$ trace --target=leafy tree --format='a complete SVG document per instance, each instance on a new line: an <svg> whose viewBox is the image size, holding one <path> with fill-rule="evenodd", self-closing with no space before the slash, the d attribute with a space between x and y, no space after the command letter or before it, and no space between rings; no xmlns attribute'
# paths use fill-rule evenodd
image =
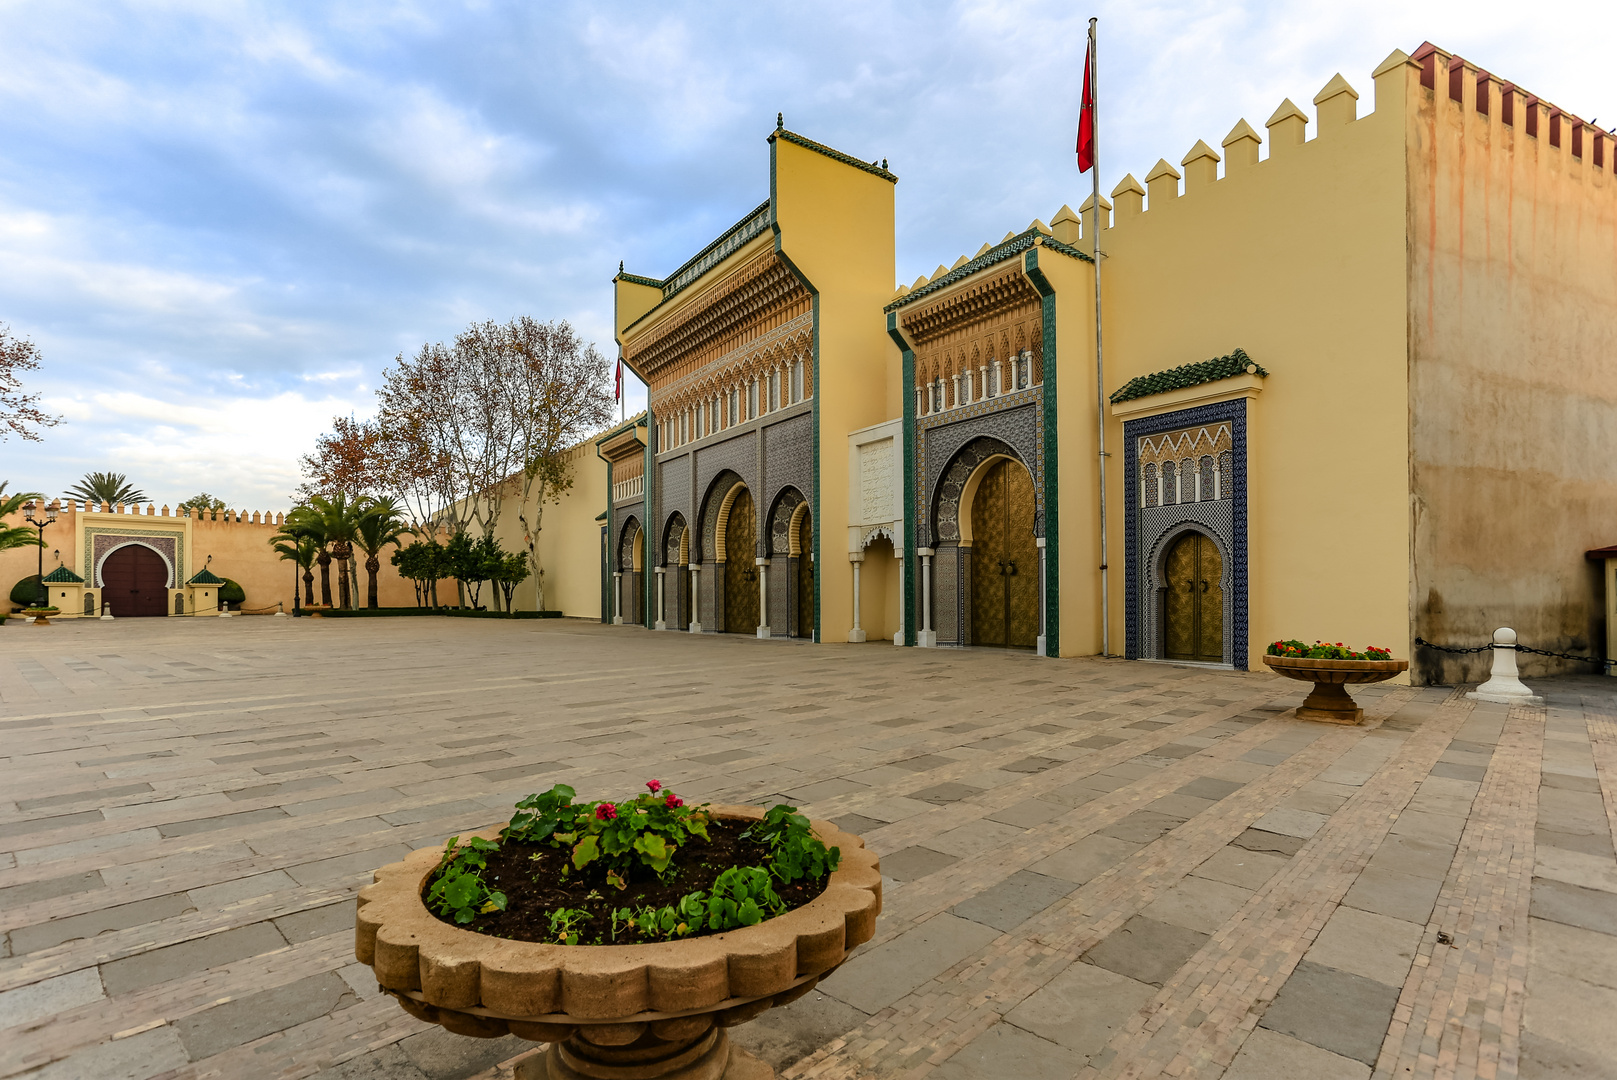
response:
<svg viewBox="0 0 1617 1080"><path fill-rule="evenodd" d="M390 544L397 546L401 537L412 533L402 515L402 508L394 498L367 499L363 505L363 512L356 529L354 542L367 556L365 565L368 577L367 608L378 608L378 588L379 554L383 548Z"/></svg>
<svg viewBox="0 0 1617 1080"><path fill-rule="evenodd" d="M436 594L436 584L439 579L449 575L447 571L447 559L444 546L428 540L415 542L394 552L391 561L401 575L412 580L416 588L418 606L439 606Z"/></svg>
<svg viewBox="0 0 1617 1080"><path fill-rule="evenodd" d="M294 561L301 570L304 583L305 597L304 604L313 605L313 576L312 567L317 551L316 545L311 537L302 535L296 536L284 532L272 537L270 542L282 561Z"/></svg>
<svg viewBox="0 0 1617 1080"><path fill-rule="evenodd" d="M13 337L6 325L0 323L0 442L12 434L29 441L42 441L36 429L58 425L61 418L47 414L38 407L39 394L22 394L20 372L38 370L38 349L30 340Z"/></svg>
<svg viewBox="0 0 1617 1080"><path fill-rule="evenodd" d="M226 504L224 500L202 492L178 504L177 511L184 514L201 514L205 512L216 512L226 509Z"/></svg>
<svg viewBox="0 0 1617 1080"><path fill-rule="evenodd" d="M79 483L65 493L71 498L98 503L133 505L150 501L143 491L128 483L126 474L109 472L88 472Z"/></svg>
<svg viewBox="0 0 1617 1080"><path fill-rule="evenodd" d="M608 388L609 360L592 344L586 344L567 321L541 323L523 315L506 326L505 333L513 358L509 379L511 423L522 467L517 504L531 574L536 578L537 607L544 609L544 579L537 552L545 505L558 503L573 485L573 472L566 451L580 439L611 422L613 400Z"/></svg>
<svg viewBox="0 0 1617 1080"><path fill-rule="evenodd" d="M37 531L25 523L23 506L32 501L44 501L40 493L22 492L8 497L5 493L6 483L0 481L0 551L27 546L45 547ZM6 525L5 518L16 517L17 525ZM30 579L37 589L38 575Z"/></svg>
<svg viewBox="0 0 1617 1080"><path fill-rule="evenodd" d="M217 595L221 605L235 604L238 609L245 601L245 592L242 586L233 579L225 578L225 584L219 587Z"/></svg>
<svg viewBox="0 0 1617 1080"><path fill-rule="evenodd" d="M527 554L523 552L507 554L500 562L496 573L492 579L503 594L506 612L513 611L512 596L516 586L529 577L531 573Z"/></svg>
<svg viewBox="0 0 1617 1080"><path fill-rule="evenodd" d="M300 463L307 480L299 489L300 496L321 495L329 497L342 493L356 499L366 495L377 495L390 489L386 476L386 459L379 430L376 425L341 416L334 418L332 430L317 439L314 452L301 456Z"/></svg>

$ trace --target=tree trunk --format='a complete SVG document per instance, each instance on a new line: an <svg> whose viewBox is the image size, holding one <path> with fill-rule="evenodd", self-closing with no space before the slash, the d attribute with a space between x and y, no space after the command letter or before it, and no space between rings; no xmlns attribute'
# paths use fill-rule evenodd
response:
<svg viewBox="0 0 1617 1080"><path fill-rule="evenodd" d="M374 555L370 555L365 562L368 578L367 608L374 609L379 608L378 597L378 573L380 565L379 559Z"/></svg>
<svg viewBox="0 0 1617 1080"><path fill-rule="evenodd" d="M440 606L437 593L437 587L438 579L434 578L431 582L430 586L431 604L435 609Z"/></svg>
<svg viewBox="0 0 1617 1080"><path fill-rule="evenodd" d="M313 587L314 575L312 569L307 566L303 568L303 576L305 597L304 606L310 606L314 605Z"/></svg>
<svg viewBox="0 0 1617 1080"><path fill-rule="evenodd" d="M331 606L332 601L331 592L330 567L332 560L332 555L325 551L321 551L317 559L320 568L321 588L321 603L327 607Z"/></svg>
<svg viewBox="0 0 1617 1080"><path fill-rule="evenodd" d="M350 591L348 569L348 560L346 556L339 553L337 557L339 564L339 603L341 608L346 609L350 607Z"/></svg>

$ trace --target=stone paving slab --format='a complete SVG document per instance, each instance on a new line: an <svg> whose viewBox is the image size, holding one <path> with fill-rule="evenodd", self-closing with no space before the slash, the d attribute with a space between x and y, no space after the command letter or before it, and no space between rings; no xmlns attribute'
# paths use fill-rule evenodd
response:
<svg viewBox="0 0 1617 1080"><path fill-rule="evenodd" d="M529 1043L464 1039L415 1021L384 996L352 956L352 897L378 864L503 817L514 798L561 780L588 794L631 790L654 775L690 799L796 802L861 834L883 858L887 903L874 940L816 991L734 1033L786 1077L1285 1077L1617 1075L1610 1017L1617 1001L1617 683L1596 677L1543 681L1546 707L1510 711L1441 687L1360 689L1370 723L1355 729L1299 722L1289 713L1308 688L1267 675L1096 660L1052 661L994 650L920 651L876 645L799 649L728 636L693 637L570 621L512 624L433 620L122 620L0 630L0 932L0 1077L508 1079Z"/></svg>

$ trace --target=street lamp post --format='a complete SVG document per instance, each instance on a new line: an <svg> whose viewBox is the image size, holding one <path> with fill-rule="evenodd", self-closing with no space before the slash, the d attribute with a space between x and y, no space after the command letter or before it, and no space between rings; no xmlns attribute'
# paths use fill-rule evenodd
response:
<svg viewBox="0 0 1617 1080"><path fill-rule="evenodd" d="M41 505L31 501L24 506L27 522L39 529L40 539L38 551L38 583L39 589L36 607L48 607L48 590L43 580L43 553L45 546L43 542L43 528L55 522L59 510L53 505ZM34 514L43 509L43 520L36 519Z"/></svg>

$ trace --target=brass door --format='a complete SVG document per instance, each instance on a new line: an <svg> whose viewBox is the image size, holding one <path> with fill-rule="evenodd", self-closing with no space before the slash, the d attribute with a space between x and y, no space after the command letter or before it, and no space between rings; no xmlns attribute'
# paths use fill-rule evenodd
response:
<svg viewBox="0 0 1617 1080"><path fill-rule="evenodd" d="M748 491L743 487L732 503L727 522L725 537L726 564L725 577L725 632L755 635L759 620L759 591L756 558L756 520L755 507Z"/></svg>
<svg viewBox="0 0 1617 1080"><path fill-rule="evenodd" d="M812 522L810 513L805 510L799 528L798 544L800 553L797 561L798 573L798 624L796 629L797 637L812 638L815 624L815 599Z"/></svg>
<svg viewBox="0 0 1617 1080"><path fill-rule="evenodd" d="M1211 538L1197 532L1188 532L1175 542L1168 555L1166 565L1166 655L1168 659L1214 662L1224 661L1222 628L1223 598L1220 582L1222 567L1221 555Z"/></svg>
<svg viewBox="0 0 1617 1080"><path fill-rule="evenodd" d="M990 466L980 482L971 509L973 535L971 616L973 644L1033 649L1038 631L1038 554L1033 531L1034 503L1031 477L1021 464L1004 458Z"/></svg>

